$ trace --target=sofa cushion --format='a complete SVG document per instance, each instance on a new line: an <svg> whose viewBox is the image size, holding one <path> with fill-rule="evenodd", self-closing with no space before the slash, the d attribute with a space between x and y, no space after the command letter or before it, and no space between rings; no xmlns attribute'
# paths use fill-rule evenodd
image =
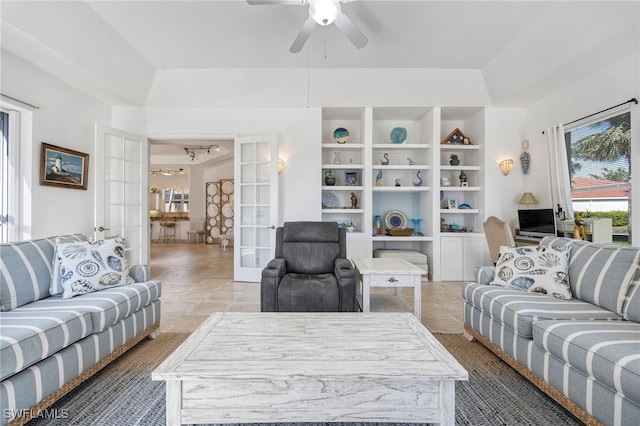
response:
<svg viewBox="0 0 640 426"><path fill-rule="evenodd" d="M571 246L571 253L569 265L569 281L574 297L581 299L622 315L629 288L636 274L640 260L640 248L620 247L591 243L579 240L569 240L562 238L547 237L541 241L540 246L553 245L564 245L568 241Z"/></svg>
<svg viewBox="0 0 640 426"><path fill-rule="evenodd" d="M97 333L116 323L131 314L152 303L160 297L160 281L152 280L142 283L136 283L79 296L71 299L62 299L61 295L54 296L25 305L16 309L17 312L28 312L32 313L45 312L88 312L91 316L92 332Z"/></svg>
<svg viewBox="0 0 640 426"><path fill-rule="evenodd" d="M1 381L18 372L87 336L92 332L91 318L89 312L83 312L70 310L64 311L23 312L13 311L0 313L0 367Z"/></svg>
<svg viewBox="0 0 640 426"><path fill-rule="evenodd" d="M56 237L0 244L0 310L7 311L23 305L49 296L49 290L52 274L52 263Z"/></svg>
<svg viewBox="0 0 640 426"><path fill-rule="evenodd" d="M129 268L124 253L125 247L123 238L115 238L113 239L101 240L94 242L81 242L58 244L56 251L60 265L60 275L62 279L63 298L69 298L79 295L127 284L135 282L129 275Z"/></svg>
<svg viewBox="0 0 640 426"><path fill-rule="evenodd" d="M64 244L76 242L80 242L87 241L86 236L82 235L69 235L67 236L60 236L55 239L55 245L53 258L51 283L50 284L50 295L55 295L63 293L62 280L60 274L60 259L57 252L59 245Z"/></svg>
<svg viewBox="0 0 640 426"><path fill-rule="evenodd" d="M540 248L531 246L527 247L510 247L502 246L496 266L496 272L491 284L507 287L517 290L540 293L563 299L571 299L571 294L567 274L570 250L569 246L558 247L554 246Z"/></svg>
<svg viewBox="0 0 640 426"><path fill-rule="evenodd" d="M305 274L292 274L290 273L283 276L279 284L277 297L278 305L278 311L284 312L309 311L316 312L339 311L340 303L340 295L338 289L338 284L336 278L333 274L317 274L313 275Z"/></svg>
<svg viewBox="0 0 640 426"><path fill-rule="evenodd" d="M605 320L613 320L622 319L619 315L597 306L577 299L568 300L542 296L501 287L485 285L474 283L468 283L463 286L463 298L479 310L495 319L520 336L530 339L533 335L532 324L536 321L548 319Z"/></svg>
<svg viewBox="0 0 640 426"><path fill-rule="evenodd" d="M537 321L533 326L535 344L559 359L588 376L593 378L640 405L640 335L640 324L627 321Z"/></svg>

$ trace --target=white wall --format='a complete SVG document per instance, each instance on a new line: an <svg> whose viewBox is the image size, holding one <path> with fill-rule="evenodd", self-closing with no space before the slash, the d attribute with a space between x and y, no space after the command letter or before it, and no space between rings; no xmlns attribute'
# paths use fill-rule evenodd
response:
<svg viewBox="0 0 640 426"><path fill-rule="evenodd" d="M160 137L172 135L186 138L205 135L214 138L231 138L242 135L275 134L279 136L280 156L286 163L286 168L280 176L280 187L279 224L285 221L300 220L320 220L321 192L317 178L321 163L321 110L317 108L140 108L118 107L113 110L113 126L125 130L154 137ZM208 171L203 176L203 182L215 180L216 175L224 174L225 179L233 175L216 171Z"/></svg>
<svg viewBox="0 0 640 426"><path fill-rule="evenodd" d="M22 239L26 239L71 233L91 234L93 230L94 213L93 204L95 182L93 174L95 169L94 142L94 123L110 124L111 120L110 107L76 90L54 78L42 70L3 51L2 56L0 86L3 92L37 105L39 109L32 109L32 134L25 134L20 147L23 202L23 220ZM87 190L60 188L40 185L40 152L41 142L75 150L90 154L89 167L90 180Z"/></svg>

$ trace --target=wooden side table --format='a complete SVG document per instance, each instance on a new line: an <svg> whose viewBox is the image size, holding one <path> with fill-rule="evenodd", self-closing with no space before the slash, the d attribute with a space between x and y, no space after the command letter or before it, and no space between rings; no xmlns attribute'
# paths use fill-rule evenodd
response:
<svg viewBox="0 0 640 426"><path fill-rule="evenodd" d="M371 287L391 287L396 288L396 295L399 296L401 287L413 287L414 291L414 314L420 321L421 317L421 276L424 272L422 269L403 259L389 258L353 258L352 261L356 268L362 289L362 301L361 303L363 312L370 312L370 291Z"/></svg>

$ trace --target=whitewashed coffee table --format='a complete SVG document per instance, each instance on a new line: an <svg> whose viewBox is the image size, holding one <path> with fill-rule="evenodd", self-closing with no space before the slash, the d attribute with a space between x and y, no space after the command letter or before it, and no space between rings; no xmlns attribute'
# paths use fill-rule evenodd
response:
<svg viewBox="0 0 640 426"><path fill-rule="evenodd" d="M152 374L152 380L166 380L167 424L205 423L300 422L401 422L436 423L451 425L455 424L455 380L468 380L467 372L411 313L218 313L211 316L172 354Z"/></svg>
<svg viewBox="0 0 640 426"><path fill-rule="evenodd" d="M371 287L395 287L398 297L401 287L413 287L414 291L414 313L417 318L421 320L421 275L424 274L424 270L403 259L393 258L353 258L352 261L355 265L362 288L361 303L363 313L370 312Z"/></svg>

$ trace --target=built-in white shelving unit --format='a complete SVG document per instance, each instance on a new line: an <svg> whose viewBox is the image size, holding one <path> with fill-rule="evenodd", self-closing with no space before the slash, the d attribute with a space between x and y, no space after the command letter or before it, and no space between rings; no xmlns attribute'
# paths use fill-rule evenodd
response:
<svg viewBox="0 0 640 426"><path fill-rule="evenodd" d="M466 279L484 260L484 235L482 231L484 189L483 176L484 112L481 108L395 107L322 108L322 169L320 179L323 194L322 219L335 221L343 224L355 222L355 231L348 234L348 253L350 257L362 256L371 257L374 249L383 248L411 249L425 253L429 258L430 273L434 279ZM421 219L416 235L404 236L389 236L384 229L384 218L391 211L399 211L408 219L407 228L416 228L412 219ZM462 130L471 140L470 144L441 144L441 140L456 127ZM333 131L341 126L350 132L350 139L342 145L333 140ZM392 143L391 132L397 127L406 129L407 137L403 143ZM440 231L442 217L448 223L457 225L468 232ZM378 235L375 226L375 216L380 216L384 230ZM335 185L327 185L324 178L329 171L336 179ZM450 154L456 154L461 161L457 166L449 164ZM467 186L460 186L459 176L462 171L467 175ZM448 199L455 199L459 208L448 209ZM352 209L353 194L357 200L357 207ZM442 184L441 177L450 182L448 186ZM451 274L455 269L464 273ZM480 256L478 260L471 261L476 255Z"/></svg>

